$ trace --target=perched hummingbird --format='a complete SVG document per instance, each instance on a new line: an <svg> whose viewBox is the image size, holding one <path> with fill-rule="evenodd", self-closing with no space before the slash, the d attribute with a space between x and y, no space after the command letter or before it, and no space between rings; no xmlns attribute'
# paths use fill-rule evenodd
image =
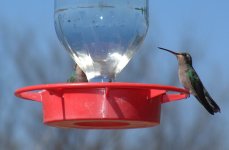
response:
<svg viewBox="0 0 229 150"><path fill-rule="evenodd" d="M77 64L74 66L74 71L73 75L66 81L71 83L74 82L88 82L87 78L85 74Z"/></svg>
<svg viewBox="0 0 229 150"><path fill-rule="evenodd" d="M158 47L158 48L169 52L173 54L177 57L179 68L178 73L180 82L183 84L184 88L188 90L191 94L195 96L199 102L203 105L210 114L214 115L214 113L220 112L220 108L219 107L216 103L211 97L205 88L197 74L192 65L192 59L189 53L180 53L174 52L170 50L164 48Z"/></svg>

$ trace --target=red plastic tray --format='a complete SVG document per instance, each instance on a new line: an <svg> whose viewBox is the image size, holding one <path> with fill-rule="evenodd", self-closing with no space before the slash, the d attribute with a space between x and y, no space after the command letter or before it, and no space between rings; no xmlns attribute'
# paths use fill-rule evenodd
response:
<svg viewBox="0 0 229 150"><path fill-rule="evenodd" d="M123 129L130 128L151 127L160 124L160 118L161 104L164 103L183 99L189 97L189 92L184 89L171 86L167 86L152 84L130 83L60 83L58 84L47 84L24 87L16 90L15 95L21 98L37 101L43 103L43 118L45 124L58 127L75 128L98 129Z"/></svg>

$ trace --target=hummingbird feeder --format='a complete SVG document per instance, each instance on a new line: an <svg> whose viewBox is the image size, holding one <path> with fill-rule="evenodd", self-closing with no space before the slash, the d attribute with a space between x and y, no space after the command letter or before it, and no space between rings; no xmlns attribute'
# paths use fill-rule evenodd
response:
<svg viewBox="0 0 229 150"><path fill-rule="evenodd" d="M47 84L24 87L16 90L15 95L21 98L41 102L43 106L43 115L44 123L51 126L69 128L102 129L123 129L132 128L151 127L160 124L160 118L161 104L186 98L190 95L185 89L169 86L151 84L129 83L114 82L115 76L124 68L135 53L145 38L148 28L148 0L111 0L107 1L99 0L80 0L76 1L68 0L55 0L55 27L57 35L60 41L75 62L83 71L86 75L89 83L67 83Z"/></svg>

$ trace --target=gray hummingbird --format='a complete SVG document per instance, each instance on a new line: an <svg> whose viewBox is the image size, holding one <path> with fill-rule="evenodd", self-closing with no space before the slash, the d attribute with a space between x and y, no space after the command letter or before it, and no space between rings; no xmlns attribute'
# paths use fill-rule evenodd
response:
<svg viewBox="0 0 229 150"><path fill-rule="evenodd" d="M75 64L74 68L74 72L71 76L71 77L66 81L71 83L76 82L88 82L87 78L85 74L77 64Z"/></svg>
<svg viewBox="0 0 229 150"><path fill-rule="evenodd" d="M181 52L181 53L174 52L170 50L164 48L158 47L159 49L167 51L173 54L177 57L179 67L178 72L180 82L183 84L184 88L188 90L191 94L195 96L197 100L201 103L210 114L214 115L214 113L220 112L220 108L219 107L209 94L202 83L198 75L194 69L192 65L192 59L190 54Z"/></svg>

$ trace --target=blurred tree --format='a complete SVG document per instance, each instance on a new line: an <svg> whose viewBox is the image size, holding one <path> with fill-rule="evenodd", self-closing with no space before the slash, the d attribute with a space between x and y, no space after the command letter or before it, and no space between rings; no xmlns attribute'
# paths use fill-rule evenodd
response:
<svg viewBox="0 0 229 150"><path fill-rule="evenodd" d="M92 130L68 129L60 129L46 126L42 124L42 114L40 105L30 103L22 101L12 96L15 89L22 86L45 83L65 81L73 68L73 64L68 56L64 56L63 51L55 41L50 40L45 47L40 47L33 30L24 31L23 33L16 31L11 27L0 25L1 32L0 37L0 65L3 72L0 76L1 81L0 90L1 88L0 115L0 149L22 150L27 149L44 150L42 149L59 150L65 149L72 150L78 149L81 150L114 150L118 149L120 150L129 149L134 150L143 149L148 150L155 149L159 150L180 149L192 150L205 149L213 150L218 149L227 141L221 133L219 127L212 116L208 116L206 112L200 107L189 112L181 108L183 107L189 108L187 105L192 104L192 98L183 102L178 102L171 104L163 104L161 125L154 128L130 130L100 130L96 131ZM124 72L120 75L119 80L125 81L128 76L128 81L137 82L145 82L143 74L148 78L150 74L159 71L151 69L147 71L147 67L157 65L152 58L157 56L143 54L152 47L146 44L143 51L125 68ZM165 80L169 85L177 85L178 81L177 74L175 69L171 69L170 74L165 74L170 77L166 80L164 75L161 75L161 79ZM192 112L194 114L187 114ZM188 103L186 106L184 103Z"/></svg>

